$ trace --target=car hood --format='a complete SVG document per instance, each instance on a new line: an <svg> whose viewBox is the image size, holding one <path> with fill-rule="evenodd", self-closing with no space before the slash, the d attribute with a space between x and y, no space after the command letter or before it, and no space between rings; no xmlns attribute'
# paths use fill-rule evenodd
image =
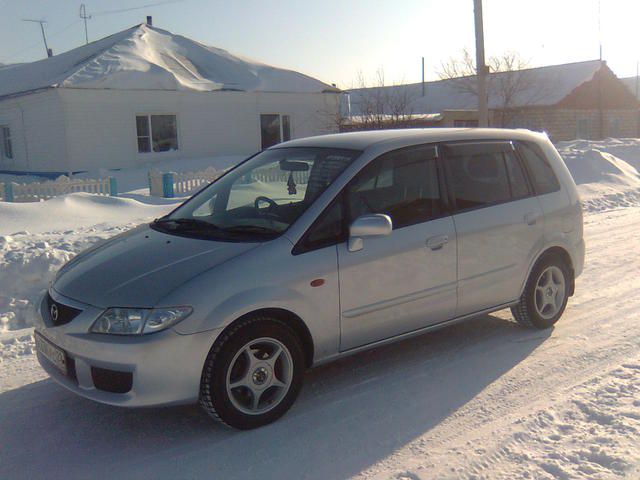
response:
<svg viewBox="0 0 640 480"><path fill-rule="evenodd" d="M65 296L80 302L104 308L111 307L152 307L173 290L192 278L230 259L256 247L258 243L223 242L190 238L162 233L144 225L106 241L78 255L60 270L53 285L54 290Z"/></svg>

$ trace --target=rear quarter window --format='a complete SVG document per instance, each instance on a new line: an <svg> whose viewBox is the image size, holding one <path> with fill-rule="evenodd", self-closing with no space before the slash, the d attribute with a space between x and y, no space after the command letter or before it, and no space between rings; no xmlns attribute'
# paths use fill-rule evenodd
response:
<svg viewBox="0 0 640 480"><path fill-rule="evenodd" d="M545 156L539 146L531 142L518 142L518 149L523 159L526 163L529 172L537 195L541 195L554 192L560 190L560 185L558 180L549 161Z"/></svg>

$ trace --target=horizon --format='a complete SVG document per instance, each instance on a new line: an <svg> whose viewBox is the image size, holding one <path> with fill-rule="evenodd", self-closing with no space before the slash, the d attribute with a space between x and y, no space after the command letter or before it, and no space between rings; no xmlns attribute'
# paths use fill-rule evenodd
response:
<svg viewBox="0 0 640 480"><path fill-rule="evenodd" d="M421 56L425 57L425 81L438 81L442 63L460 56L464 47L474 53L473 12L471 0L455 0L443 6L433 1L407 0L403 8L388 8L358 0L334 9L335 0L329 0L328 5L310 4L304 8L289 0L283 0L266 6L255 0L248 0L241 5L227 5L220 11L220 1L178 0L148 4L101 0L86 4L89 41L95 41L144 22L147 14L153 16L154 27L267 64L300 72L343 89L354 88L360 73L370 84L378 69L383 69L386 84L421 82ZM625 32L633 26L632 19L640 14L640 5L626 0L615 0L601 6L598 20L598 0L583 2L571 0L558 5L548 0L542 0L528 12L528 22L505 22L504 18L520 18L522 11L506 0L484 0L486 58L509 51L516 52L529 62L529 68L597 60L602 39L602 58L619 78L636 76L637 58L630 57ZM84 45L84 24L78 13L79 3L66 2L53 6L42 0L31 0L15 4L0 0L0 8L6 12L0 20L0 63L6 64L31 62L45 58L39 25L22 22L25 17L46 19L47 42L55 55ZM543 38L538 37L539 25L545 25ZM435 11L439 21L429 25ZM452 37L451 43L440 40ZM426 18L427 29L421 28Z"/></svg>

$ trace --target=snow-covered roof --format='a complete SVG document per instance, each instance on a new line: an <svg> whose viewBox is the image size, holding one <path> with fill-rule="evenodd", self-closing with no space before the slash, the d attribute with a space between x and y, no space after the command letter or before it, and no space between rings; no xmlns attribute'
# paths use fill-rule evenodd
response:
<svg viewBox="0 0 640 480"><path fill-rule="evenodd" d="M141 24L102 39L55 56L35 62L0 68L0 98L52 87L109 89L213 91L226 90L312 93L339 90L318 80L294 71L274 67L233 55L224 50L204 45L182 36L144 24Z"/></svg>
<svg viewBox="0 0 640 480"><path fill-rule="evenodd" d="M579 85L592 79L594 75L605 63L599 60L533 68L512 72L493 73L489 75L488 84L489 97L488 102L490 108L502 108L505 104L503 93L508 90L515 90L515 95L509 102L509 107L530 106L547 106L556 104L563 99ZM475 94L468 91L475 81L474 77L462 77L460 78L435 81L425 83L425 97L422 96L422 84L418 83L403 85L350 90L351 96L351 114L362 114L358 107L362 96L375 96L377 91L383 90L390 102L394 102L393 97L398 98L397 103L408 101L411 113L435 113L453 109L477 109L477 98ZM512 85L519 81L520 88L503 87L503 85Z"/></svg>

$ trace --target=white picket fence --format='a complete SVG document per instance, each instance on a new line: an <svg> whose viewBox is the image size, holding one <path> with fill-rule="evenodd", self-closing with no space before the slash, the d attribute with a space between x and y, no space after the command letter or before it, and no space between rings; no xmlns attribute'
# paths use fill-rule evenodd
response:
<svg viewBox="0 0 640 480"><path fill-rule="evenodd" d="M149 187L151 196L160 196L170 198L176 196L185 196L191 193L216 179L225 172L210 167L205 170L194 172L186 172L185 173L149 171Z"/></svg>
<svg viewBox="0 0 640 480"><path fill-rule="evenodd" d="M149 172L149 187L151 196L161 196L167 198L171 198L175 196L186 196L193 193L200 188L216 179L225 172L210 167L203 171L181 173L152 171ZM251 178L246 179L247 182L253 181L274 182L280 181L286 182L291 174L296 184L307 184L310 173L306 171L290 172L283 171L280 167L276 166L270 169L257 170L251 173Z"/></svg>
<svg viewBox="0 0 640 480"><path fill-rule="evenodd" d="M10 202L34 202L48 199L65 194L79 192L83 192L101 195L108 195L113 196L117 195L117 181L112 177L97 179L71 179L66 176L60 176L56 180L50 181L26 183L8 182L0 183L0 198L5 201Z"/></svg>

